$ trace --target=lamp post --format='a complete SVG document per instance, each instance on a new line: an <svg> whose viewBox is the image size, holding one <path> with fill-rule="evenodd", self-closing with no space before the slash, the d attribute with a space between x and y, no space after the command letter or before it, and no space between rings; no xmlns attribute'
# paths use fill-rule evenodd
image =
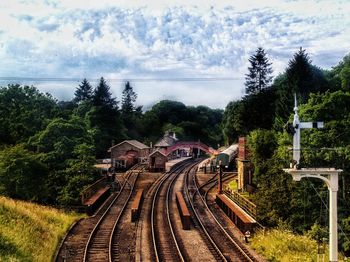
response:
<svg viewBox="0 0 350 262"><path fill-rule="evenodd" d="M294 130L293 141L293 159L292 163L291 168L283 170L292 175L294 181L300 181L303 177L308 177L320 179L325 182L328 188L329 192L329 202L330 206L329 211L329 261L334 262L338 261L338 243L337 220L337 202L338 180L338 174L343 170L332 168L303 168L299 169L300 153L300 132L302 128L323 127L323 122L300 122L299 120L297 102L295 95L295 101L293 126Z"/></svg>
<svg viewBox="0 0 350 262"><path fill-rule="evenodd" d="M218 185L218 194L222 194L222 169L223 165L222 167L222 162L220 159L219 164L218 168L219 166L219 170Z"/></svg>

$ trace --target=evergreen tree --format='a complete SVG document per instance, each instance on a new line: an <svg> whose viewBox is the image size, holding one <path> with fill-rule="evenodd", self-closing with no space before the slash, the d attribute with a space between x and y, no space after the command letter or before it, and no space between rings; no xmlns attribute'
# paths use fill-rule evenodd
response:
<svg viewBox="0 0 350 262"><path fill-rule="evenodd" d="M122 93L122 103L121 108L122 118L124 125L126 128L128 138L137 139L142 139L142 137L139 132L140 129L142 129L142 122L141 124L142 116L142 107L139 107L135 108L134 104L136 100L137 96L129 82L126 82L124 89Z"/></svg>
<svg viewBox="0 0 350 262"><path fill-rule="evenodd" d="M112 97L112 95L110 91L110 88L107 83L104 79L102 76L98 85L94 91L93 98L92 97L93 106L104 106L108 107L112 109L118 109L117 107L117 103L116 99Z"/></svg>
<svg viewBox="0 0 350 262"><path fill-rule="evenodd" d="M246 76L246 80L245 84L246 88L246 94L255 94L260 92L264 88L268 87L268 86L272 80L272 69L271 64L269 61L263 48L260 47L256 50L256 54L252 55L249 60L251 66L248 68L249 72Z"/></svg>
<svg viewBox="0 0 350 262"><path fill-rule="evenodd" d="M276 108L275 127L278 131L282 128L289 117L289 112L293 111L294 103L294 93L297 93L299 104L306 103L311 92L325 92L328 87L328 82L325 78L324 73L318 68L312 65L307 53L300 47L299 51L294 54L293 58L289 61L288 66L284 74L276 78L273 85L277 93Z"/></svg>
<svg viewBox="0 0 350 262"><path fill-rule="evenodd" d="M79 103L83 102L84 101L90 101L92 97L93 93L93 91L92 87L85 77L82 82L78 87L75 92L75 95L74 102Z"/></svg>
<svg viewBox="0 0 350 262"><path fill-rule="evenodd" d="M312 62L308 56L305 50L303 50L301 46L300 49L293 57L289 62L286 72L288 84L288 90L287 92L291 94L296 93L301 96L301 103L306 102L310 92L316 91L317 87L313 86L313 71L311 63Z"/></svg>
<svg viewBox="0 0 350 262"><path fill-rule="evenodd" d="M135 108L134 107L134 102L135 102L137 98L137 94L133 91L133 88L127 80L125 87L122 93L122 105L121 107L123 115L131 115L133 112Z"/></svg>
<svg viewBox="0 0 350 262"><path fill-rule="evenodd" d="M93 135L95 143L96 155L99 159L100 158L106 157L108 148L111 146L113 140L118 141L125 138L124 132L124 128L122 122L120 118L120 112L118 109L118 103L115 98L113 98L109 87L103 77L101 77L100 81L94 92L94 95L92 99L92 107L87 115L91 128L93 128Z"/></svg>

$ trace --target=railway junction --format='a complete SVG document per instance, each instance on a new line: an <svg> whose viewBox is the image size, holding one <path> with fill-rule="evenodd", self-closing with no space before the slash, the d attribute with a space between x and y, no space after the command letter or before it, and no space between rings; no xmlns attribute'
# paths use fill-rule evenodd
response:
<svg viewBox="0 0 350 262"><path fill-rule="evenodd" d="M110 149L111 153L115 155L118 162L112 159L109 164L116 163L120 166L125 168L128 163L124 162L116 150L120 146L123 151L123 156L133 156L138 158L135 164L125 172L118 172L99 181L83 194L83 201L87 202L86 209L89 216L76 222L67 233L57 251L55 261L262 261L264 260L247 245L247 233L253 232L257 224L246 209L234 203L231 192L225 192L226 184L233 180L239 181L237 172L222 172L225 168L237 159L239 146L235 145L227 149L215 157L204 158L204 153L218 153L199 142L176 142L164 148L152 149L169 159L162 168L151 168L158 162L155 158L152 164L144 160L145 152L152 157L151 148L134 141L125 141ZM165 146L164 140L158 146ZM110 166L108 171L116 171Z"/></svg>

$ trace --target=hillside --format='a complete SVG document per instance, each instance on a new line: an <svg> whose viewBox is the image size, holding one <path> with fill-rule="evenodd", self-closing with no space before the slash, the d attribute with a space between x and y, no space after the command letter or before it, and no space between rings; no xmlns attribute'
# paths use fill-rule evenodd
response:
<svg viewBox="0 0 350 262"><path fill-rule="evenodd" d="M68 214L53 208L43 206L27 202L14 200L0 196L0 261L50 261L54 254L56 247L60 242L66 231L74 221L80 217L75 214Z"/></svg>

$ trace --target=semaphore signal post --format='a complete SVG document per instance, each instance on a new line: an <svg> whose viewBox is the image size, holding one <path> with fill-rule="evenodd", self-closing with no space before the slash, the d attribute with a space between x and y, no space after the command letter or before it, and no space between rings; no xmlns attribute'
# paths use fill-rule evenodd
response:
<svg viewBox="0 0 350 262"><path fill-rule="evenodd" d="M315 178L323 180L326 184L328 188L329 192L329 201L330 205L329 210L329 261L334 262L338 261L338 243L337 220L337 202L338 180L338 174L343 170L332 168L299 168L301 147L300 146L300 137L301 129L312 128L323 128L323 122L300 122L298 114L298 109L296 95L295 96L295 101L293 127L288 129L293 132L293 158L290 169L284 169L284 171L292 175L294 181L300 181L302 178L307 177Z"/></svg>

